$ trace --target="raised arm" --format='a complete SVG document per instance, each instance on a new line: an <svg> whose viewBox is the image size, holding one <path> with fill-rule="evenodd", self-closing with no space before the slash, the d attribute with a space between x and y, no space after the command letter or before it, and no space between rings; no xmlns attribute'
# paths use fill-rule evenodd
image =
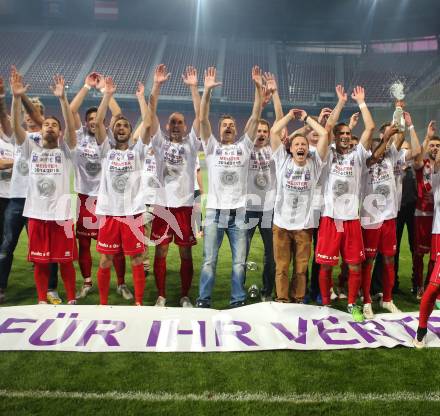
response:
<svg viewBox="0 0 440 416"><path fill-rule="evenodd" d="M355 112L350 118L349 125L350 130L353 131L353 129L357 126L359 119L360 114L359 112Z"/></svg>
<svg viewBox="0 0 440 416"><path fill-rule="evenodd" d="M153 84L150 96L149 105L151 113L152 121L151 131L154 135L156 133L159 127L159 121L157 115L157 105L161 87L169 78L171 74L167 72L167 67L163 64L161 64L156 67L153 80Z"/></svg>
<svg viewBox="0 0 440 416"><path fill-rule="evenodd" d="M306 112L305 117L302 113L302 120L313 130L317 133L319 137L316 147L318 153L322 161L326 158L328 151L328 136L329 134L326 128L324 127L317 121L311 117L309 117Z"/></svg>
<svg viewBox="0 0 440 416"><path fill-rule="evenodd" d="M0 77L0 125L4 133L7 137L11 137L12 135L12 128L11 123L8 117L6 102L5 97L5 88L3 78Z"/></svg>
<svg viewBox="0 0 440 416"><path fill-rule="evenodd" d="M22 96L25 94L29 87L29 85L24 85L23 80L20 74L16 71L12 70L10 77L10 83L11 91L13 95L11 116L12 122L12 128L15 139L16 145L22 145L26 138L26 132L22 126Z"/></svg>
<svg viewBox="0 0 440 416"><path fill-rule="evenodd" d="M381 140L381 141L374 151L372 155L368 158L366 163L368 168L369 167L378 162L384 153L392 137L399 132L398 128L392 125L387 127Z"/></svg>
<svg viewBox="0 0 440 416"><path fill-rule="evenodd" d="M360 138L360 142L368 151L371 147L371 141L373 133L375 128L375 124L372 117L370 112L365 102L365 91L363 87L359 86L354 88L351 98L356 101L358 105L361 112L364 123L364 130Z"/></svg>
<svg viewBox="0 0 440 416"><path fill-rule="evenodd" d="M143 83L142 82L138 82L138 86L136 90L136 95L140 109L141 113L141 121L136 129L133 134L133 139L136 141L139 137L141 134L142 129L143 125L143 121L147 115L147 111L149 111L147 101L146 103L145 94L145 88Z"/></svg>
<svg viewBox="0 0 440 416"><path fill-rule="evenodd" d="M212 90L216 87L220 86L221 82L216 81L216 67L209 67L204 73L204 90L201 101L200 110L200 135L202 139L206 144L208 140L212 133L211 126L209 119L210 103Z"/></svg>
<svg viewBox="0 0 440 416"><path fill-rule="evenodd" d="M421 169L423 166L423 160L427 152L428 152L429 142L432 137L436 135L436 122L433 120L431 120L428 125L426 135L421 148L421 153L415 157L414 162L414 166L413 164L415 170Z"/></svg>
<svg viewBox="0 0 440 416"><path fill-rule="evenodd" d="M269 72L264 73L264 77L266 81L266 87L272 94L272 99L274 107L275 117L275 121L279 120L284 116L282 106L281 100L280 98L276 81L274 74L273 74Z"/></svg>
<svg viewBox="0 0 440 416"><path fill-rule="evenodd" d="M54 78L54 85L50 87L55 97L59 99L65 124L64 140L71 150L76 147L76 132L73 114L69 105L65 92L65 82L64 77L60 75L56 75Z"/></svg>
<svg viewBox="0 0 440 416"><path fill-rule="evenodd" d="M338 102L329 116L325 125L325 127L329 134L328 137L329 144L333 141L333 129L338 122L341 113L347 101L348 97L343 86L341 85L337 85L335 90L338 98Z"/></svg>
<svg viewBox="0 0 440 416"><path fill-rule="evenodd" d="M107 136L106 129L104 123L105 118L109 105L111 99L116 90L116 86L115 86L111 77L107 77L104 82L103 97L97 111L96 120L96 128L95 137L98 144L102 144Z"/></svg>
<svg viewBox="0 0 440 416"><path fill-rule="evenodd" d="M279 120L274 123L272 127L270 133L272 151L276 151L282 144L282 131L287 127L288 123L298 117L298 115L303 110L291 109L286 115Z"/></svg>
<svg viewBox="0 0 440 416"><path fill-rule="evenodd" d="M255 95L252 113L250 118L248 121L245 132L249 136L251 140L254 140L255 138L258 126L258 123L261 117L262 104L263 100L263 92L262 94L263 85L262 70L257 66L252 67L252 79L255 85Z"/></svg>
<svg viewBox="0 0 440 416"><path fill-rule="evenodd" d="M112 96L109 102L109 106L112 116L109 126L112 129L114 124L117 119L122 113L121 109L119 105L116 101L113 95ZM96 87L100 92L104 94L105 88L105 81L106 77L105 76L101 74L97 74L97 83Z"/></svg>
<svg viewBox="0 0 440 416"><path fill-rule="evenodd" d="M420 142L415 129L409 112L404 112L404 114L405 122L408 127L410 133L411 145L411 149L407 151L405 156L405 160L409 160L413 159L417 157L421 154L422 150L420 144Z"/></svg>
<svg viewBox="0 0 440 416"><path fill-rule="evenodd" d="M70 107L74 117L75 123L75 128L77 129L81 128L82 123L81 122L81 118L79 114L79 110L85 98L88 94L91 89L97 87L99 77L99 73L93 72L86 76L84 85L78 92L75 96L70 104Z"/></svg>
<svg viewBox="0 0 440 416"><path fill-rule="evenodd" d="M198 89L198 81L197 72L196 68L192 67L193 66L188 66L185 72L182 76L183 81L189 88L191 92L192 100L194 109L195 117L193 123L193 127L198 137L200 134L200 108L201 100L200 95Z"/></svg>

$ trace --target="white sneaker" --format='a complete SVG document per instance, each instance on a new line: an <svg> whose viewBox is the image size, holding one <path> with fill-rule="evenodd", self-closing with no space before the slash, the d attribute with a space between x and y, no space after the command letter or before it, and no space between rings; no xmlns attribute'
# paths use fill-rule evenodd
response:
<svg viewBox="0 0 440 416"><path fill-rule="evenodd" d="M421 341L419 341L417 340L417 336L413 339L413 343L414 347L418 349L422 349L422 348L426 347L426 334Z"/></svg>
<svg viewBox="0 0 440 416"><path fill-rule="evenodd" d="M77 301L75 300L71 300L66 303L69 305L76 305L77 303Z"/></svg>
<svg viewBox="0 0 440 416"><path fill-rule="evenodd" d="M372 300L375 301L381 301L383 297L383 293L381 292L377 293L376 294L371 296Z"/></svg>
<svg viewBox="0 0 440 416"><path fill-rule="evenodd" d="M338 295L335 292L332 286L330 289L330 297L331 301L333 301L337 299L338 299Z"/></svg>
<svg viewBox="0 0 440 416"><path fill-rule="evenodd" d="M344 288L339 288L338 291L338 296L340 300L346 299L348 298Z"/></svg>
<svg viewBox="0 0 440 416"><path fill-rule="evenodd" d="M381 301L380 304L381 308L385 309L392 313L400 313L401 311L393 302L392 300L388 302L385 302Z"/></svg>
<svg viewBox="0 0 440 416"><path fill-rule="evenodd" d="M120 284L122 285L118 285L116 290L118 294L124 298L126 300L131 300L133 299L133 295L129 289L126 284Z"/></svg>
<svg viewBox="0 0 440 416"><path fill-rule="evenodd" d="M165 298L161 296L159 296L156 301L155 306L158 307L165 307L166 303L166 298Z"/></svg>
<svg viewBox="0 0 440 416"><path fill-rule="evenodd" d="M49 303L45 301L39 301L38 304L42 305L46 305Z"/></svg>
<svg viewBox="0 0 440 416"><path fill-rule="evenodd" d="M85 298L88 294L89 292L93 290L93 286L91 285L87 285L85 283L77 293L76 296L77 299Z"/></svg>
<svg viewBox="0 0 440 416"><path fill-rule="evenodd" d="M193 306L189 298L190 297L185 296L180 299L180 306L184 308L192 308Z"/></svg>
<svg viewBox="0 0 440 416"><path fill-rule="evenodd" d="M372 319L374 318L374 314L373 312L371 303L368 303L363 305L363 314L366 319Z"/></svg>
<svg viewBox="0 0 440 416"><path fill-rule="evenodd" d="M49 303L54 305L58 305L62 303L62 300L56 290L52 290L54 291L48 291L47 294L47 298Z"/></svg>

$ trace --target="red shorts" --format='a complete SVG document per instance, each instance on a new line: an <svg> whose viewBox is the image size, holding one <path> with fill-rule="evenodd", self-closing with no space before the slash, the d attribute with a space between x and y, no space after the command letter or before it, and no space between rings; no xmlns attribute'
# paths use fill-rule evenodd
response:
<svg viewBox="0 0 440 416"><path fill-rule="evenodd" d="M76 242L72 220L58 221L52 221L29 218L28 223L28 233L29 243L28 260L37 263L67 263L76 260L78 256Z"/></svg>
<svg viewBox="0 0 440 416"><path fill-rule="evenodd" d="M362 228L362 233L365 250L365 254L366 258L374 258L378 252L387 257L394 256L396 252L397 241L396 232L396 219L390 219L383 222L381 227L374 229L368 229Z"/></svg>
<svg viewBox="0 0 440 416"><path fill-rule="evenodd" d="M431 245L431 259L432 261L436 261L437 258L440 254L440 234L432 234Z"/></svg>
<svg viewBox="0 0 440 416"><path fill-rule="evenodd" d="M318 233L318 242L316 250L316 263L321 264L336 266L339 260L339 253L341 253L343 261L348 264L361 264L365 259L361 227L359 219L351 220L341 221L342 231L338 232L334 219L329 217L321 217Z"/></svg>
<svg viewBox="0 0 440 416"><path fill-rule="evenodd" d="M192 226L192 217L193 207L163 208L165 207L155 206L153 212L154 217L152 222L151 241L157 245L162 245L171 243L174 239L175 244L179 246L192 246L198 243L194 236Z"/></svg>
<svg viewBox="0 0 440 416"><path fill-rule="evenodd" d="M143 253L145 249L144 238L144 226L142 213L134 216L106 216L100 217L99 222L100 227L98 234L98 239L96 248L99 253L114 255L122 252L126 255L134 255Z"/></svg>
<svg viewBox="0 0 440 416"><path fill-rule="evenodd" d="M415 216L415 227L414 246L416 254L422 255L430 252L431 246L432 224L433 220L433 216Z"/></svg>
<svg viewBox="0 0 440 416"><path fill-rule="evenodd" d="M97 197L82 194L78 194L77 207L78 217L76 225L76 236L78 237L82 236L96 239L98 235L99 221L95 213Z"/></svg>

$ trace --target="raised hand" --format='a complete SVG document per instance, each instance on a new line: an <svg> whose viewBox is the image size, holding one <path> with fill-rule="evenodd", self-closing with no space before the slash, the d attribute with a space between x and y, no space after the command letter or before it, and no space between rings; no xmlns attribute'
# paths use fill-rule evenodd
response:
<svg viewBox="0 0 440 416"><path fill-rule="evenodd" d="M384 133L383 138L384 141L388 141L391 137L398 133L399 133L399 128L394 125L391 125L386 128Z"/></svg>
<svg viewBox="0 0 440 416"><path fill-rule="evenodd" d="M223 83L216 81L216 68L214 67L209 67L204 73L204 85L205 89L210 90L221 85Z"/></svg>
<svg viewBox="0 0 440 416"><path fill-rule="evenodd" d="M116 86L114 83L112 78L110 77L105 77L104 89L103 93L106 94L113 95L116 91Z"/></svg>
<svg viewBox="0 0 440 416"><path fill-rule="evenodd" d="M54 85L51 85L50 88L54 95L59 98L63 98L65 94L65 81L63 76L56 74L53 79L54 81Z"/></svg>
<svg viewBox="0 0 440 416"><path fill-rule="evenodd" d="M11 91L14 97L18 97L24 95L27 91L30 86L29 84L24 85L22 76L20 75L15 66L11 67L10 81L10 85Z"/></svg>
<svg viewBox="0 0 440 416"><path fill-rule="evenodd" d="M328 108L323 108L320 113L318 119L318 123L322 125L325 124L325 123L332 112L332 109Z"/></svg>
<svg viewBox="0 0 440 416"><path fill-rule="evenodd" d="M355 112L357 113L352 114L351 118L350 116L349 126L351 130L358 124L359 118L359 112Z"/></svg>
<svg viewBox="0 0 440 416"><path fill-rule="evenodd" d="M431 120L428 125L427 130L427 137L430 138L431 138L436 135L436 121L432 120Z"/></svg>
<svg viewBox="0 0 440 416"><path fill-rule="evenodd" d="M263 78L261 69L257 66L254 66L252 69L252 79L256 85L257 86L261 88L263 87Z"/></svg>
<svg viewBox="0 0 440 416"><path fill-rule="evenodd" d="M101 74L97 73L96 89L100 90L101 91L105 86L105 76Z"/></svg>
<svg viewBox="0 0 440 416"><path fill-rule="evenodd" d="M185 71L182 75L182 79L185 84L189 87L196 87L198 86L197 69L191 66L188 66Z"/></svg>
<svg viewBox="0 0 440 416"><path fill-rule="evenodd" d="M293 118L298 119L302 121L306 118L307 114L308 113L304 110L300 109L291 109L289 112L289 113Z"/></svg>
<svg viewBox="0 0 440 416"><path fill-rule="evenodd" d="M406 126L408 127L412 125L413 125L413 124L411 116L409 112L404 112L403 114Z"/></svg>
<svg viewBox="0 0 440 416"><path fill-rule="evenodd" d="M85 84L89 86L91 88L97 88L98 82L100 79L100 74L99 74L96 72L91 72L93 73L88 74L85 80Z"/></svg>
<svg viewBox="0 0 440 416"><path fill-rule="evenodd" d="M353 91L351 97L354 100L359 104L365 102L365 92L364 88L360 86L356 86Z"/></svg>
<svg viewBox="0 0 440 416"><path fill-rule="evenodd" d="M273 74L269 72L265 72L263 78L266 83L266 86L267 90L271 92L272 94L277 91L277 85L274 74Z"/></svg>
<svg viewBox="0 0 440 416"><path fill-rule="evenodd" d="M145 92L145 88L143 83L142 82L138 82L138 85L136 91L136 95L138 99L143 97Z"/></svg>
<svg viewBox="0 0 440 416"><path fill-rule="evenodd" d="M344 87L341 85L337 85L335 89L337 97L338 97L338 101L345 102L343 103L347 102L348 98L347 94L345 91Z"/></svg>
<svg viewBox="0 0 440 416"><path fill-rule="evenodd" d="M162 84L168 80L171 74L167 72L167 67L163 64L161 64L156 67L154 75L154 83L161 85Z"/></svg>

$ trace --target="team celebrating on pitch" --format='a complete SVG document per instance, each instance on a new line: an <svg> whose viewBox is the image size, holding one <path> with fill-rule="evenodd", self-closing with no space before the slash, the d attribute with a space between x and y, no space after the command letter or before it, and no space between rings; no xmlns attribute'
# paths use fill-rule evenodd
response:
<svg viewBox="0 0 440 416"><path fill-rule="evenodd" d="M306 303L311 299L327 307L334 298L347 299L349 313L356 322L374 318L371 292L373 261L380 255L381 308L395 314L400 312L393 299L402 230L399 226L405 179L413 174L414 188L408 188L415 201L410 233L414 292L421 301L419 323L414 345L419 348L425 346L428 320L440 291L440 216L438 202L440 195L440 141L434 120L430 122L421 146L409 112L401 111L401 118L384 124L375 137L376 126L365 101L367 91L357 85L349 96L359 107L348 124L338 121L349 97L341 85L336 86L337 105L332 109L324 107L317 118L300 109L292 109L284 116L274 75L254 66L250 75L255 86L255 101L242 135L238 134L236 121L232 115L221 115L217 129L210 124L211 94L219 84L214 66L205 70L203 95L199 95L197 70L188 66L181 80L189 88L194 108L194 121L190 128L181 112L173 112L161 128L156 111L162 87L171 76L163 63L155 69L150 96L146 97L143 83L138 84L136 92L142 122L134 129L114 98L117 88L112 79L95 72L88 75L82 88L69 104L64 77L56 74L51 90L60 103L65 126L54 116L46 115L41 101L27 97L29 87L14 66L9 77L12 105L10 117L6 106L4 81L0 78L0 303L4 302L15 249L23 227L28 228L28 260L32 262L39 303L61 303L56 288L58 266L64 285L68 304L75 304L97 285L101 306L108 303L111 267L116 268L118 294L138 305L143 305L146 276L149 270L149 246L155 246L153 270L158 294L156 306L166 306L167 253L172 240L179 247L181 287L180 306L193 307L189 294L194 274L192 248L203 236L203 254L196 307L210 309L220 247L226 233L232 254L230 307L246 305L246 266L254 233L258 227L264 246L261 301ZM202 233L201 229L201 173L198 154L203 149L208 183ZM80 108L91 89L103 94L98 107L87 108L81 121ZM125 255L131 257L134 297L125 282ZM94 238L100 259L95 283L93 279L91 247ZM260 116L268 103L272 100L276 119L272 126ZM342 257L338 286L333 288L332 270ZM78 261L83 281L77 292L74 261ZM362 117L364 127L359 139L351 133ZM77 209L72 209L71 176L73 170ZM430 253L427 277L423 279L423 255ZM291 121L299 128L291 133L287 129ZM405 103L398 101L395 108L403 109ZM313 268L308 270L313 247ZM293 257L293 277L288 276ZM405 142L405 129L411 139ZM110 108L111 120L105 119Z"/></svg>

